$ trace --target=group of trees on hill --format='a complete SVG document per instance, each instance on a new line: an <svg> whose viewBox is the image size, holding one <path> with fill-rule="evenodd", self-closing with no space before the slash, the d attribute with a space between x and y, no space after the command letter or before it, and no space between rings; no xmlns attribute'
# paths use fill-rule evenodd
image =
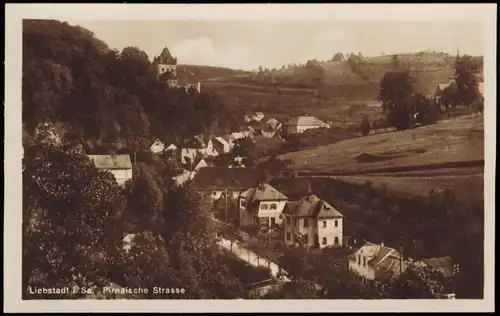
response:
<svg viewBox="0 0 500 316"><path fill-rule="evenodd" d="M97 170L87 156L78 152L72 144L64 142L37 141L25 149L23 180L23 299L56 298L77 298L86 296L89 292L73 292L73 286L89 289L96 293L113 283L123 287L148 289L149 293L140 293L136 298L184 299L189 298L229 298L244 297L245 291L236 271L229 269L226 258L216 244L216 230L200 195L188 187L170 187L161 178L146 170L135 168L133 179L126 183L125 188L119 187L111 173ZM70 287L70 293L35 295L28 288L61 288ZM184 288L184 294L153 294L153 286L168 288ZM123 237L129 233L136 233L135 237L127 247Z"/></svg>
<svg viewBox="0 0 500 316"><path fill-rule="evenodd" d="M479 81L478 76L482 69L482 64L470 56L465 55L461 57L457 56L455 66L454 83L450 84L442 93L440 99L428 97L420 93L415 93L416 78L412 77L408 70L400 71L390 71L385 74L380 83L380 91L377 99L382 102L383 109L386 114L387 125L399 129L405 129L412 128L416 123L427 124L437 121L443 112L449 113L450 108L456 107L461 105L467 107L476 107L477 111L483 112L484 100L479 90ZM399 67L398 57L394 55L393 62L395 68Z"/></svg>
<svg viewBox="0 0 500 316"><path fill-rule="evenodd" d="M182 89L171 89L156 80L156 69L149 60L147 54L135 47L126 47L120 52L111 49L91 32L83 28L52 20L23 20L23 122L30 133L39 123L48 121L63 123L65 133L75 140L87 139L97 143L122 144L128 147L158 137L166 142L199 133L235 130L238 126L238 119L220 102L213 95L205 93L197 94L187 93Z"/></svg>

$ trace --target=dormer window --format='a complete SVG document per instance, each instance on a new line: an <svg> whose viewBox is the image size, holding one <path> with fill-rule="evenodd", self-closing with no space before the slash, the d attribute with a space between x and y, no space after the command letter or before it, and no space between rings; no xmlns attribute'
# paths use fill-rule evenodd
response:
<svg viewBox="0 0 500 316"><path fill-rule="evenodd" d="M268 204L261 204L260 207L261 210L268 210Z"/></svg>
<svg viewBox="0 0 500 316"><path fill-rule="evenodd" d="M322 227L325 228L327 227L327 222L325 221L322 222Z"/></svg>

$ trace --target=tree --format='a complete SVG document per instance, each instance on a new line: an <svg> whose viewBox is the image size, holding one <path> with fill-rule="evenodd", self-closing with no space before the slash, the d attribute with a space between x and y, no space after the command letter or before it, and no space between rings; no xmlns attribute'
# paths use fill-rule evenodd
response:
<svg viewBox="0 0 500 316"><path fill-rule="evenodd" d="M457 86L455 82L453 82L445 88L441 93L440 99L440 103L444 106L446 113L450 114L449 113L449 109L452 108L456 107L459 103L457 91Z"/></svg>
<svg viewBox="0 0 500 316"><path fill-rule="evenodd" d="M289 167L293 164L292 160L288 159L281 159L276 156L277 155L272 155L267 159L263 161L258 164L259 169L267 171L272 175L274 175L288 170Z"/></svg>
<svg viewBox="0 0 500 316"><path fill-rule="evenodd" d="M394 70L398 70L400 66L400 59L399 55L393 55L392 58L392 65Z"/></svg>
<svg viewBox="0 0 500 316"><path fill-rule="evenodd" d="M134 176L132 180L126 184L125 190L127 198L127 205L128 211L144 225L143 227L161 227L162 225L163 193L161 188L154 177L143 167L141 166L134 168Z"/></svg>
<svg viewBox="0 0 500 316"><path fill-rule="evenodd" d="M455 62L455 76L457 99L459 102L467 106L471 106L475 101L480 100L481 96L479 91L478 82L478 75L482 69L482 64L473 58L473 57L465 55L459 58L457 54L457 58Z"/></svg>
<svg viewBox="0 0 500 316"><path fill-rule="evenodd" d="M345 60L344 54L340 52L336 52L338 53L334 54L331 60L334 61L341 61Z"/></svg>
<svg viewBox="0 0 500 316"><path fill-rule="evenodd" d="M59 146L49 143L41 143L25 149L25 169L23 173L23 292L23 298L33 298L27 290L28 286L49 288L53 287L62 288L75 285L88 288L106 285L106 279L120 259L120 247L122 235L120 228L120 220L125 207L122 191L111 173L98 171L89 159L65 144ZM80 293L63 294L60 298L67 298L83 295ZM43 298L36 294L37 299Z"/></svg>
<svg viewBox="0 0 500 316"><path fill-rule="evenodd" d="M382 106L385 113L386 113L388 125L395 127L398 129L407 129L412 127L415 112L411 102L411 98L414 92L415 79L411 77L409 71L405 71L401 72L387 72L382 79L380 83L380 91L377 99L382 102Z"/></svg>
<svg viewBox="0 0 500 316"><path fill-rule="evenodd" d="M435 123L439 118L439 111L438 104L432 100L420 93L418 93L414 95L413 94L412 99L413 107L415 108L416 116L416 122L423 124L428 124Z"/></svg>
<svg viewBox="0 0 500 316"><path fill-rule="evenodd" d="M231 151L231 155L234 157L242 157L242 162L245 166L250 167L255 164L257 158L257 154L254 142L250 137L246 137L235 140L234 145Z"/></svg>
<svg viewBox="0 0 500 316"><path fill-rule="evenodd" d="M371 127L370 121L369 120L367 116L364 116L364 117L361 123L360 124L360 130L362 135L365 136L369 134Z"/></svg>
<svg viewBox="0 0 500 316"><path fill-rule="evenodd" d="M422 266L416 263L410 263L410 265L401 276L394 281L390 286L388 290L392 298L399 299L420 299L441 298L444 293L444 289L443 285L446 281L443 275L440 271L424 266Z"/></svg>
<svg viewBox="0 0 500 316"><path fill-rule="evenodd" d="M206 131L215 132L225 132L232 127L240 125L237 119L216 96L208 92L188 94L181 89L171 89L157 79L155 65L162 59L167 63L176 63L166 48L160 57L155 58L154 65L149 62L147 55L138 47L126 47L120 52L110 49L87 30L53 20L24 20L23 25L23 121L27 130L32 131L40 123L55 121L66 126L69 133L76 131L80 136L93 144L103 144L120 148L127 147L133 153L144 147L143 141L150 139L152 135L165 139L172 135L178 135L184 138Z"/></svg>

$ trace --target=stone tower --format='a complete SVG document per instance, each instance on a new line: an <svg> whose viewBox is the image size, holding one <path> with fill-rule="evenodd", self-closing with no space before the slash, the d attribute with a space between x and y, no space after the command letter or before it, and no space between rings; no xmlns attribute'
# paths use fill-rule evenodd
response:
<svg viewBox="0 0 500 316"><path fill-rule="evenodd" d="M177 58L175 58L170 54L169 49L165 47L162 52L159 56L154 58L153 62L157 75L157 79L166 82L170 86L175 88L178 84L178 80L176 70L177 62Z"/></svg>

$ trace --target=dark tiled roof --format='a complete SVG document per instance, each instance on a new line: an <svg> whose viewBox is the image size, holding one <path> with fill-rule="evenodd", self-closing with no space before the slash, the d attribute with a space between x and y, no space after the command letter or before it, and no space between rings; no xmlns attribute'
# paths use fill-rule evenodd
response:
<svg viewBox="0 0 500 316"><path fill-rule="evenodd" d="M441 271L446 278L452 277L453 273L453 269L452 258L447 256L445 257L432 258L422 259L422 260L426 265L437 270Z"/></svg>
<svg viewBox="0 0 500 316"><path fill-rule="evenodd" d="M249 189L242 194L247 200L248 203L252 203L254 201L283 200L288 200L288 198L280 192L273 187L266 183L261 184L263 185L258 185L255 187Z"/></svg>
<svg viewBox="0 0 500 316"><path fill-rule="evenodd" d="M292 204L287 204L287 206L284 210L285 213L299 217L329 218L340 218L344 216L332 206L325 201L320 199L314 195L308 195L296 202L295 206Z"/></svg>
<svg viewBox="0 0 500 316"><path fill-rule="evenodd" d="M205 167L199 169L198 173L195 176L192 184L195 189L199 191L206 191L223 190L227 188L228 190L241 191L254 187L261 181L263 176L262 172L253 168L238 168L216 167Z"/></svg>

